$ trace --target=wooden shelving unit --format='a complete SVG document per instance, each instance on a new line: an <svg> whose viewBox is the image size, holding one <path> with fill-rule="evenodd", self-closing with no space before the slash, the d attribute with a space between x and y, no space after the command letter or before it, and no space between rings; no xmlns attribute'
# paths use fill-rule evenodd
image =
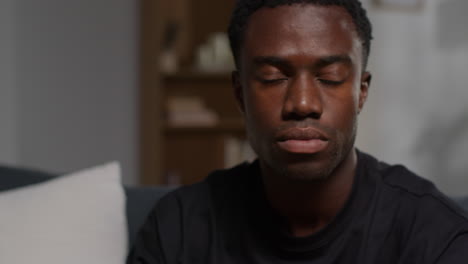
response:
<svg viewBox="0 0 468 264"><path fill-rule="evenodd" d="M215 0L179 0L167 1L141 0L141 71L140 100L141 104L140 117L141 140L140 145L140 156L142 172L141 183L145 185L166 184L173 182L181 184L189 184L203 179L212 170L225 167L226 140L233 137L241 139L245 138L243 121L236 105L231 85L231 77L229 72L215 73L198 72L193 70L193 60L196 47L202 43L211 33L225 31L233 4L234 0L223 1ZM218 123L211 125L199 125L173 126L167 120L167 111L166 102L169 97L183 97L194 96L201 98L206 107L215 112L219 118ZM178 23L182 33L181 42L177 45L179 53L180 70L170 74L161 74L158 64L164 32L164 25L169 21Z"/></svg>

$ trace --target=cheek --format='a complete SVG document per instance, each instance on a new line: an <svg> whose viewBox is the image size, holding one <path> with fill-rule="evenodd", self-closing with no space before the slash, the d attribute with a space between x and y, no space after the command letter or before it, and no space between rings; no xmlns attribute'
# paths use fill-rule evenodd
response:
<svg viewBox="0 0 468 264"><path fill-rule="evenodd" d="M281 120L281 110L282 104L281 95L273 93L270 91L252 88L245 93L246 111L246 120L256 126L266 129L270 126L275 124L276 120Z"/></svg>
<svg viewBox="0 0 468 264"><path fill-rule="evenodd" d="M324 112L323 121L327 120L329 122L328 126L334 127L341 131L345 133L350 130L352 130L355 123L356 123L358 112L358 106L359 102L358 97L354 92L350 91L349 92L340 94L339 96L332 96L327 99L327 111Z"/></svg>

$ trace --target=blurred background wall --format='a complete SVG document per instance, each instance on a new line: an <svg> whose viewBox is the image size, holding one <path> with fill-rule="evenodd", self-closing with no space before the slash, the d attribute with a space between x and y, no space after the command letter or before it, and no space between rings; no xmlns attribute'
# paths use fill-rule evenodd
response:
<svg viewBox="0 0 468 264"><path fill-rule="evenodd" d="M15 164L57 172L67 172L111 160L119 160L123 166L124 183L136 183L138 174L137 139L137 116L138 1L122 0L87 0L73 1L51 0L1 0L1 34L0 52L1 56L0 111L1 124L0 137L0 161L4 163Z"/></svg>
<svg viewBox="0 0 468 264"><path fill-rule="evenodd" d="M28 166L61 172L69 171L110 160L119 160L123 165L124 182L134 184L138 182L138 79L138 1L126 0L85 0L75 1L53 0L1 0L0 83L0 162ZM374 26L374 39L369 68L374 76L367 105L361 116L357 147L391 163L401 163L434 182L450 195L468 194L468 176L466 172L468 159L468 40L468 18L462 13L468 9L467 0L427 0L420 10L411 10L375 7L369 0L364 0Z"/></svg>
<svg viewBox="0 0 468 264"><path fill-rule="evenodd" d="M361 117L357 146L388 162L404 164L421 175L433 181L446 192L455 195L468 194L468 188L468 18L465 13L468 8L468 0L426 0L422 8L414 11L371 7L369 11L374 28L374 39L369 68L374 75L369 99ZM370 0L364 2L369 6Z"/></svg>
<svg viewBox="0 0 468 264"><path fill-rule="evenodd" d="M16 91L14 75L15 77L15 48L14 25L15 21L14 6L14 0L5 0L0 2L0 122L1 126L0 133L0 160L9 163L14 163L19 160L17 147L18 143L17 132Z"/></svg>

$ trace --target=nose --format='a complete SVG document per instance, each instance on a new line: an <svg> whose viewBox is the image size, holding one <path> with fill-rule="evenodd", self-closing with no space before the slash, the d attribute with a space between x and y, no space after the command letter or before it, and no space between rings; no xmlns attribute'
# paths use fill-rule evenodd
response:
<svg viewBox="0 0 468 264"><path fill-rule="evenodd" d="M282 114L284 119L294 119L299 120L307 118L320 119L323 112L323 104L320 89L316 84L313 77L310 77L306 75L295 77L288 87L285 98Z"/></svg>

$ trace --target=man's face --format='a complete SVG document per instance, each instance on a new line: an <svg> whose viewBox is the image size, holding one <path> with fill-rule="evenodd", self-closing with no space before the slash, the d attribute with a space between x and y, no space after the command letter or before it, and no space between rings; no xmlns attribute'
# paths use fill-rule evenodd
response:
<svg viewBox="0 0 468 264"><path fill-rule="evenodd" d="M234 74L234 85L238 102L245 118L249 141L257 154L263 167L275 173L295 179L315 180L327 178L341 162L347 157L353 148L356 131L357 116L363 105L366 98L370 75L363 72L362 44L358 37L352 19L345 9L337 6L318 6L310 4L294 4L270 8L263 8L257 11L250 17L245 33L243 45L240 54L240 71Z"/></svg>

